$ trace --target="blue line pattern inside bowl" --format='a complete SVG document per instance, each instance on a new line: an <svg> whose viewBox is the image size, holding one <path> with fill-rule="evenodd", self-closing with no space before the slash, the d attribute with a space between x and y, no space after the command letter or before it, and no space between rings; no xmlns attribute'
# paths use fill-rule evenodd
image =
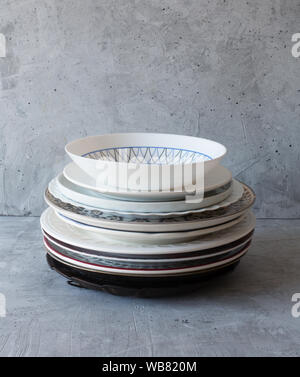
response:
<svg viewBox="0 0 300 377"><path fill-rule="evenodd" d="M167 147L139 146L134 146L130 147L119 147L103 149L92 151L81 156L86 157L91 159L109 161L118 162L150 164L175 164L203 162L213 159L212 157L200 152L189 150Z"/></svg>

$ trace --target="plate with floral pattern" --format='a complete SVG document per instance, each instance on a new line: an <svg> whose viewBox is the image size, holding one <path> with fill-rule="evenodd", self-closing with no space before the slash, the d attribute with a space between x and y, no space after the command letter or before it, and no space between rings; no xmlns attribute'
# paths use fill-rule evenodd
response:
<svg viewBox="0 0 300 377"><path fill-rule="evenodd" d="M118 215L114 215L98 210L90 210L81 206L71 204L53 196L47 188L45 194L45 199L46 203L58 212L68 218L89 225L111 229L138 232L165 232L184 231L209 227L224 223L232 220L244 214L253 204L255 200L255 194L250 188L243 184L244 193L238 201L224 208L185 215L153 218L145 217L137 217L133 216L129 217Z"/></svg>

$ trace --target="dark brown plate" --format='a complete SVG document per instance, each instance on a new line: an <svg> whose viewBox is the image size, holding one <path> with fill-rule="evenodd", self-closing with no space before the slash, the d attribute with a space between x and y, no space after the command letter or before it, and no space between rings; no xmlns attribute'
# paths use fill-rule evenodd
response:
<svg viewBox="0 0 300 377"><path fill-rule="evenodd" d="M104 291L114 295L144 297L156 297L176 295L192 292L211 279L229 272L233 270L239 264L239 260L221 267L187 275L164 277L133 277L113 275L96 272L87 271L82 269L64 264L47 254L47 262L51 268L68 279L68 284L81 288L94 289Z"/></svg>

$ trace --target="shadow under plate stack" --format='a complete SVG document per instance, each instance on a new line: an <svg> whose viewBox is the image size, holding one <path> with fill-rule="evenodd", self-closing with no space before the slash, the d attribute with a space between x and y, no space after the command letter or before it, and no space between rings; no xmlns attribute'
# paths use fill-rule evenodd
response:
<svg viewBox="0 0 300 377"><path fill-rule="evenodd" d="M232 178L231 172L219 163L227 149L220 144L209 140L186 136L138 133L104 135L77 140L67 145L65 150L74 161L65 167L64 171L50 182L45 192L45 200L49 206L40 217L49 266L69 279L70 283L77 286L104 290L114 294L145 296L171 294L194 289L208 279L234 269L249 249L255 226L255 218L251 210L255 197L254 192L246 185ZM152 165L158 165L160 170L174 164L174 186L176 182L177 167L183 164L204 164L204 199L198 203L185 202L186 193L173 190L138 190L133 184L127 190L120 179L121 187L116 187L94 178L105 165L111 173L117 165L124 169L135 163L139 163L142 169L147 169Z"/></svg>

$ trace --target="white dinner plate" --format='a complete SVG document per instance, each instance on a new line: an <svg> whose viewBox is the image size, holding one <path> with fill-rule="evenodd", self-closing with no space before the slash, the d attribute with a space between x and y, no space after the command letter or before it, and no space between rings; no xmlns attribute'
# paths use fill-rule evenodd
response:
<svg viewBox="0 0 300 377"><path fill-rule="evenodd" d="M233 180L226 190L220 193L216 193L211 197L205 198L199 203L187 203L183 200L166 202L142 202L122 201L114 199L109 199L103 196L89 196L90 192L85 192L86 189L81 188L66 180L63 175L60 175L49 183L48 190L53 196L66 204L70 204L76 207L84 207L88 211L97 210L122 216L144 216L148 217L167 216L173 216L186 215L192 213L197 213L224 208L236 202L242 197L244 190L243 186L240 182Z"/></svg>
<svg viewBox="0 0 300 377"><path fill-rule="evenodd" d="M199 203L187 203L183 200L157 202L159 201L139 201L135 202L127 200L121 200L103 195L92 190L81 187L71 183L62 173L50 182L49 187L50 192L55 196L54 192L67 198L81 205L85 205L98 208L105 211L123 214L143 214L148 217L152 213L155 215L160 215L172 214L177 211L183 212L199 208L201 211L214 210L220 206L224 207L240 199L244 191L242 184L234 180L221 187L205 193L204 199Z"/></svg>
<svg viewBox="0 0 300 377"><path fill-rule="evenodd" d="M243 238L237 242L216 248L188 253L176 254L176 257L168 254L165 258L164 254L160 256L156 255L153 259L150 255L142 258L138 255L114 254L103 253L87 249L79 248L75 246L62 243L43 232L44 238L50 245L52 244L54 249L59 251L61 249L63 254L67 256L70 252L77 260L76 256L83 256L87 258L98 258L98 264L104 264L108 262L115 263L125 262L128 263L135 263L154 264L159 265L163 263L183 262L200 260L205 258L219 256L228 253L244 246L252 240L252 234Z"/></svg>
<svg viewBox="0 0 300 377"><path fill-rule="evenodd" d="M237 224L228 229L222 230L218 232L217 238L214 233L200 237L201 238L187 242L167 244L166 245L156 244L136 244L123 242L118 240L114 240L109 237L103 236L96 232L91 230L83 230L67 223L57 216L52 208L48 208L43 213L41 217L41 227L46 233L60 241L73 245L87 249L99 250L103 252L133 254L145 254L147 255L180 253L213 248L233 242L248 234L255 227L255 216L250 212Z"/></svg>
<svg viewBox="0 0 300 377"><path fill-rule="evenodd" d="M121 231L110 229L105 228L101 228L89 225L70 219L58 213L56 213L62 220L80 229L85 230L91 230L96 232L104 236L110 237L114 239L121 240L128 242L149 243L159 243L163 244L167 243L184 242L194 239L198 238L204 235L217 232L224 229L227 229L235 225L241 221L245 215L242 216L228 222L216 226L190 231L155 233Z"/></svg>
<svg viewBox="0 0 300 377"><path fill-rule="evenodd" d="M162 191L130 191L103 186L96 185L96 181L82 170L73 162L70 163L64 168L63 173L68 180L76 185L117 198L136 201L162 201L181 200L186 196L186 192ZM212 171L207 173L205 176L204 190L207 191L213 190L226 184L232 180L232 174L228 169L218 164Z"/></svg>

